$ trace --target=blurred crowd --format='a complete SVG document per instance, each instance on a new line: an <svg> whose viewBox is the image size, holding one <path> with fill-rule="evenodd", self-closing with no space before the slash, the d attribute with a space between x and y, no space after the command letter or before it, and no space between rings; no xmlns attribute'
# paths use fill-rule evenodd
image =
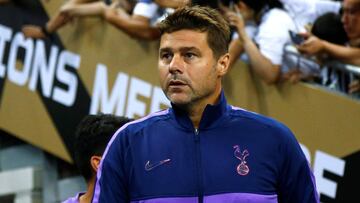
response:
<svg viewBox="0 0 360 203"><path fill-rule="evenodd" d="M23 26L23 32L27 37L40 38L48 37L75 18L90 16L98 16L130 36L138 39L149 40L159 39L160 34L156 24L176 8L188 5L194 5L209 6L219 10L224 16L232 27L232 39L229 43L229 49L232 65L239 59L243 60L259 78L269 85L287 81L294 83L301 81L306 81L323 85L331 89L340 90L349 94L359 95L360 89L360 32L360 0L345 0L341 1L323 0L220 0L216 1L192 0L109 0L102 1L89 0L68 0L44 26L28 25ZM353 72L348 72L345 64L354 65Z"/></svg>

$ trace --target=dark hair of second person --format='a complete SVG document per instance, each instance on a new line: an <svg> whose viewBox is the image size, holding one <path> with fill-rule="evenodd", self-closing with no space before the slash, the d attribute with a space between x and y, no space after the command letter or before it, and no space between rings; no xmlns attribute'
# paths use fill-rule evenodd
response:
<svg viewBox="0 0 360 203"><path fill-rule="evenodd" d="M341 20L341 16L337 14L333 13L327 13L317 18L312 27L311 32L312 34L321 39L333 43L340 45L342 45L346 44L349 40L346 33L342 23Z"/></svg>

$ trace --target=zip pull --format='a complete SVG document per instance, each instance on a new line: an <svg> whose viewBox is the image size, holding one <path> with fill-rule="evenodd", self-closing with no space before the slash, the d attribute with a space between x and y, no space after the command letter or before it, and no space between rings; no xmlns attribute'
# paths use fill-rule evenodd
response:
<svg viewBox="0 0 360 203"><path fill-rule="evenodd" d="M198 135L199 133L199 131L196 127L195 129L195 135Z"/></svg>
<svg viewBox="0 0 360 203"><path fill-rule="evenodd" d="M200 137L199 136L199 131L196 127L194 131L195 137L195 141L198 142Z"/></svg>

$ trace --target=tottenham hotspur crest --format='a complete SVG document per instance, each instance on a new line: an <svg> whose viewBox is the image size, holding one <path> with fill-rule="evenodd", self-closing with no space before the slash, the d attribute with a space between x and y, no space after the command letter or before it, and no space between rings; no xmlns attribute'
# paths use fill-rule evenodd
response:
<svg viewBox="0 0 360 203"><path fill-rule="evenodd" d="M237 173L240 175L244 176L248 174L250 170L248 166L245 164L247 163L245 159L246 159L247 156L249 156L249 153L247 149L245 149L242 153L239 146L240 145L236 145L232 147L235 149L234 154L235 157L241 161L239 165L237 167Z"/></svg>

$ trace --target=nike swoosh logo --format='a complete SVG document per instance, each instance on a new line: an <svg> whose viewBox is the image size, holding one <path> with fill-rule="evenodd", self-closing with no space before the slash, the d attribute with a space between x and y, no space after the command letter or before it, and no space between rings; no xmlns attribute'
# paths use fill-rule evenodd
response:
<svg viewBox="0 0 360 203"><path fill-rule="evenodd" d="M154 164L151 164L150 161L147 161L145 165L145 169L146 171L150 171L159 166L171 161L171 159L166 159L161 161L160 161Z"/></svg>

